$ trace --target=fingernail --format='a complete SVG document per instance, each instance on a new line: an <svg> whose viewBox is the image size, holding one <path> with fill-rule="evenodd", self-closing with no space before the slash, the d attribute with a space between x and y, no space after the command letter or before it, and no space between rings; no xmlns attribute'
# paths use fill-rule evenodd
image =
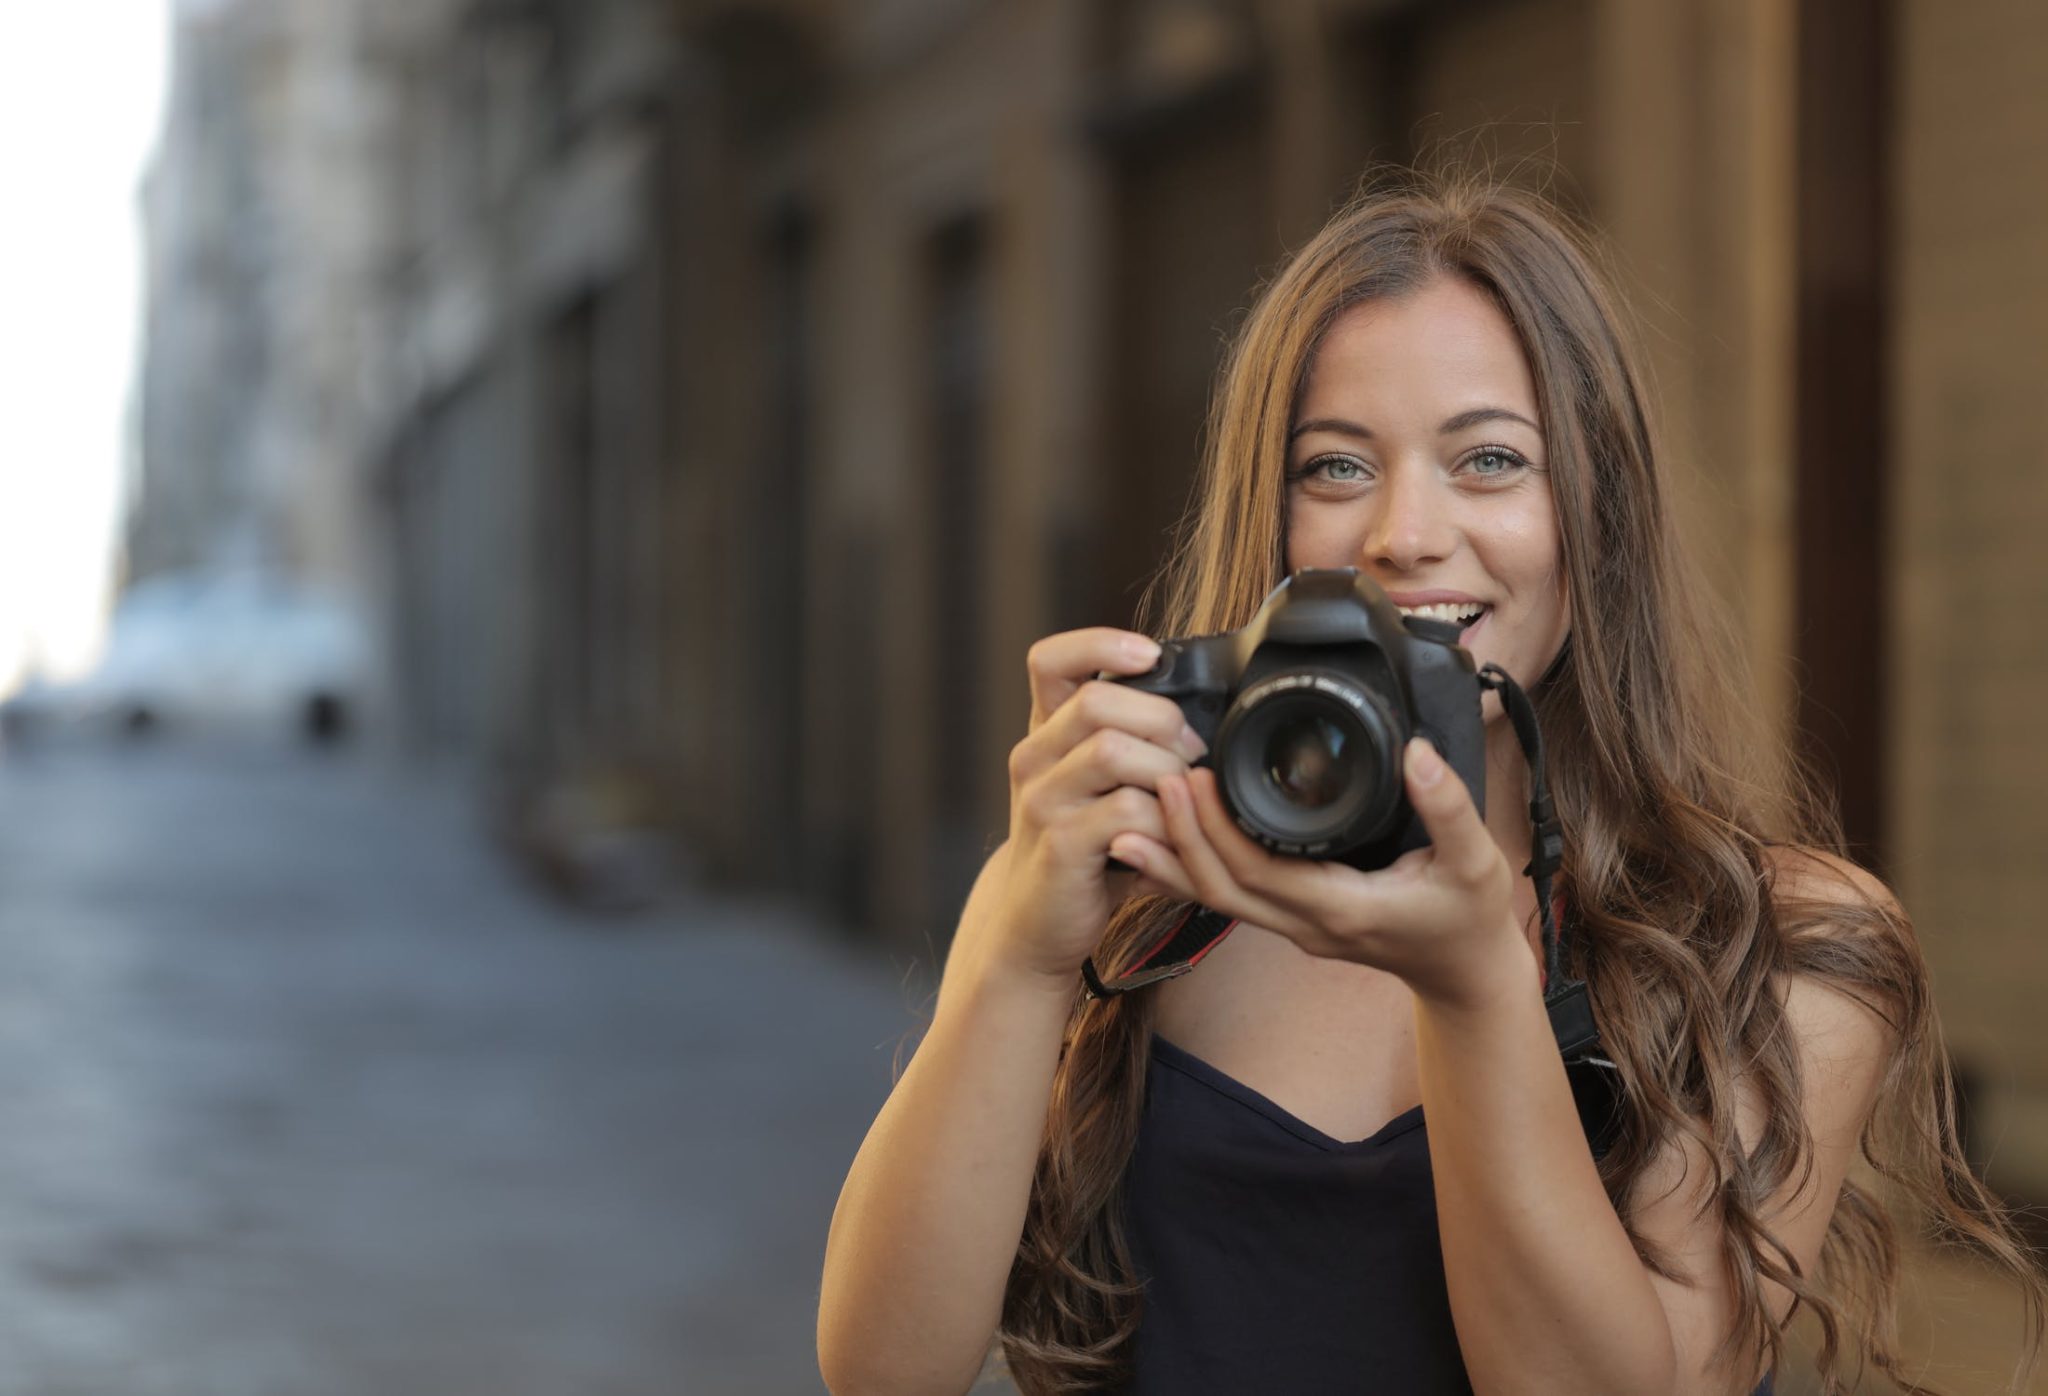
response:
<svg viewBox="0 0 2048 1396"><path fill-rule="evenodd" d="M1129 840L1111 843L1110 854L1119 861L1134 869L1142 871L1145 866L1145 860L1137 845Z"/></svg>
<svg viewBox="0 0 2048 1396"><path fill-rule="evenodd" d="M1417 784L1425 787L1432 786L1440 780L1446 768L1441 756L1426 738L1414 737L1409 742L1410 758L1410 769Z"/></svg>
<svg viewBox="0 0 2048 1396"><path fill-rule="evenodd" d="M1150 666L1156 663L1161 653L1161 647L1154 641L1141 637L1135 637L1125 642L1125 650L1132 663Z"/></svg>
<svg viewBox="0 0 2048 1396"><path fill-rule="evenodd" d="M1184 723L1179 735L1179 746L1186 759L1191 762L1198 760L1207 752L1208 748L1190 724Z"/></svg>

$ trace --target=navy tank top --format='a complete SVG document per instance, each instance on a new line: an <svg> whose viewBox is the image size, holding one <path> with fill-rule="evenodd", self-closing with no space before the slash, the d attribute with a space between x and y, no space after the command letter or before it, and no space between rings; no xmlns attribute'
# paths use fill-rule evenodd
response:
<svg viewBox="0 0 2048 1396"><path fill-rule="evenodd" d="M1363 1141L1337 1141L1168 1040L1154 1035L1141 1124L1124 1191L1129 1231L1146 1295L1135 1347L1133 1396L1237 1396L1245 1392L1382 1393L1386 1396L1468 1396L1471 1392L1453 1327L1442 1261L1422 1110L1418 1104ZM1767 1376L1755 1396L1773 1396Z"/></svg>

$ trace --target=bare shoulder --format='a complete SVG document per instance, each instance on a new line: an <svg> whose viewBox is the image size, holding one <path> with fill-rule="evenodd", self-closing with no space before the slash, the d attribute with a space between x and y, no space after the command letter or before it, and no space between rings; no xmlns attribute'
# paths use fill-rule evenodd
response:
<svg viewBox="0 0 2048 1396"><path fill-rule="evenodd" d="M1806 1275L1814 1274L1851 1164L1897 1052L1898 1040L1882 994L1866 992L1869 982L1917 970L1918 958L1895 937L1909 932L1897 901L1882 880L1844 859L1807 847L1781 847L1768 850L1772 896L1805 943L1774 982L1796 1061L1799 1121L1812 1146L1805 1165L1781 1177L1755 1208L1756 1218ZM1674 1261L1677 1277L1649 1276L1665 1306L1687 1391L1729 1390L1729 1381L1712 1361L1741 1308L1726 1265L1727 1240L1713 1202L1717 1171L1701 1137L1680 1130L1660 1144L1637 1179L1632 1194L1632 1224ZM1745 1153L1755 1149L1767 1126L1765 1097L1755 1078L1736 1077L1734 1099L1738 1142ZM1777 1281L1763 1280L1765 1303L1778 1322L1788 1319L1794 1299ZM1740 1387L1747 1391L1758 1373L1745 1366Z"/></svg>
<svg viewBox="0 0 2048 1396"><path fill-rule="evenodd" d="M1810 846L1785 844L1765 848L1765 863L1772 873L1775 894L1781 902L1789 898L1829 905L1873 910L1896 917L1903 914L1892 890L1876 875L1847 858Z"/></svg>
<svg viewBox="0 0 2048 1396"><path fill-rule="evenodd" d="M1853 992L1831 977L1813 972L1792 972L1782 976L1781 991L1787 1023L1794 1032L1807 1073L1814 1125L1859 1123L1866 1114L1898 1042L1887 1004L1870 992ZM1910 926L1894 893L1879 877L1846 858L1805 846L1779 846L1768 850L1775 902L1802 936L1828 942L1832 954L1801 956L1809 962L1819 957L1865 967L1874 955L1896 974L1901 960L1917 965L1917 954L1895 939L1911 935ZM1893 941L1889 946L1854 947L1853 941Z"/></svg>

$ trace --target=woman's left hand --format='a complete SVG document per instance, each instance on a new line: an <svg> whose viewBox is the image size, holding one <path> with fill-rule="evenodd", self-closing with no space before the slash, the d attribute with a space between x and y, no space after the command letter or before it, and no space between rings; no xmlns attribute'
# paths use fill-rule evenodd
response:
<svg viewBox="0 0 2048 1396"><path fill-rule="evenodd" d="M1433 842L1370 874L1337 862L1274 855L1242 833L1221 803L1213 771L1203 768L1162 780L1158 791L1172 848L1136 833L1121 836L1109 846L1112 855L1135 867L1159 890L1285 936L1309 954L1367 964L1399 976L1423 999L1459 1006L1479 1006L1536 980L1533 953L1513 914L1515 876L1460 780L1425 739L1415 738L1404 753L1405 790Z"/></svg>

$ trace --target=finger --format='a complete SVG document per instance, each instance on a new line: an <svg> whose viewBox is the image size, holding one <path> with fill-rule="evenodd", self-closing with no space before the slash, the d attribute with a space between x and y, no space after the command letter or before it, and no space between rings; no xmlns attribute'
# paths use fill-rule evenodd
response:
<svg viewBox="0 0 2048 1396"><path fill-rule="evenodd" d="M1106 865L1111 858L1110 844L1119 836L1132 831L1160 839L1166 834L1163 816L1152 793L1127 785L1094 800L1046 814L1035 808L1026 811L1030 823L1036 826L1035 843L1056 865L1084 876L1092 872L1102 875L1114 890L1130 870Z"/></svg>
<svg viewBox="0 0 2048 1396"><path fill-rule="evenodd" d="M1163 841L1168 837L1165 818L1157 799L1151 792L1132 786L1124 786L1072 811L1062 823L1062 835L1075 848L1101 858L1115 857L1111 846L1119 838L1128 835Z"/></svg>
<svg viewBox="0 0 2048 1396"><path fill-rule="evenodd" d="M1215 774L1211 769L1190 773L1187 784L1203 834L1236 883L1264 895L1270 894L1279 857L1251 839L1241 830L1224 805ZM1291 859L1287 862L1311 867L1305 860Z"/></svg>
<svg viewBox="0 0 2048 1396"><path fill-rule="evenodd" d="M1099 730L1114 729L1127 732L1177 756L1183 766L1203 758L1207 748L1173 700L1109 681L1084 682L1049 720L1028 735L1013 754L1013 774L1020 784L1038 771L1050 768Z"/></svg>
<svg viewBox="0 0 2048 1396"><path fill-rule="evenodd" d="M1189 879L1194 899L1218 913L1236 916L1290 937L1301 928L1297 917L1238 883L1205 832L1190 786L1193 772L1187 777L1170 777L1160 783L1159 797L1172 847Z"/></svg>
<svg viewBox="0 0 2048 1396"><path fill-rule="evenodd" d="M1154 896L1174 900L1185 900L1171 888L1146 877L1140 876L1131 883L1128 896Z"/></svg>
<svg viewBox="0 0 2048 1396"><path fill-rule="evenodd" d="M1019 808L1042 825L1049 824L1076 809L1128 787L1149 802L1161 779L1186 772L1187 767L1179 756L1119 729L1107 728L1096 731L1020 791ZM1114 830L1103 833L1105 842Z"/></svg>
<svg viewBox="0 0 2048 1396"><path fill-rule="evenodd" d="M1403 757L1408 799L1420 817L1434 847L1433 867L1439 874L1459 883L1476 884L1489 875L1501 856L1464 783L1426 738L1416 737L1410 739Z"/></svg>
<svg viewBox="0 0 2048 1396"><path fill-rule="evenodd" d="M1433 894L1417 875L1417 863L1365 873L1339 861L1276 855L1243 833L1224 806L1214 771L1201 769L1187 777L1202 834L1234 884L1259 903L1263 910L1251 920L1286 935L1309 953L1359 959L1369 956L1377 946L1378 927L1417 916Z"/></svg>
<svg viewBox="0 0 2048 1396"><path fill-rule="evenodd" d="M1107 627L1094 627L1047 636L1031 646L1026 661L1032 699L1030 726L1035 730L1065 703L1079 687L1100 672L1128 675L1143 673L1157 662L1160 651L1156 642L1138 633Z"/></svg>
<svg viewBox="0 0 2048 1396"><path fill-rule="evenodd" d="M1153 885L1164 894L1182 900L1198 900L1192 881L1169 843L1164 841L1162 837L1130 832L1120 834L1110 843L1109 854L1138 871L1140 883Z"/></svg>

